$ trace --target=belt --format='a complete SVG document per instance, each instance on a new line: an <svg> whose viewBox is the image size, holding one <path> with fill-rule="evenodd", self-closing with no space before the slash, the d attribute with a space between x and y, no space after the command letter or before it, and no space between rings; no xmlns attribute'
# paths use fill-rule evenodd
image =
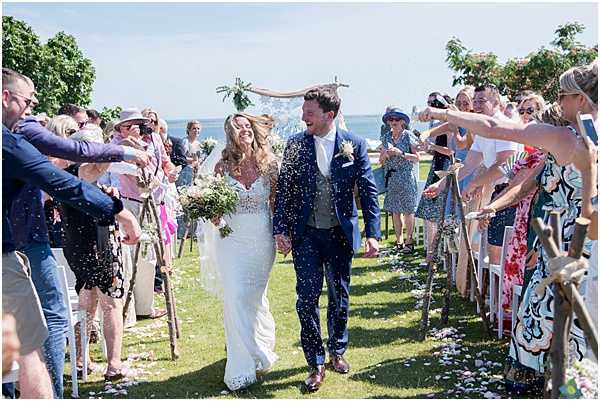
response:
<svg viewBox="0 0 600 401"><path fill-rule="evenodd" d="M142 204L143 202L141 200L133 198L121 196L121 199L123 199L131 201Z"/></svg>

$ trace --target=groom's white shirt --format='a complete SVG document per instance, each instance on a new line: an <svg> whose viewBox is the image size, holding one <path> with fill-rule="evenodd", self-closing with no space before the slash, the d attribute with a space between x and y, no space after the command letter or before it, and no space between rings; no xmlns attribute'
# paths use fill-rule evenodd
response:
<svg viewBox="0 0 600 401"><path fill-rule="evenodd" d="M323 176L328 177L330 173L330 167L333 156L335 145L335 141L337 128L335 126L325 136L321 137L314 135L314 141L318 167Z"/></svg>

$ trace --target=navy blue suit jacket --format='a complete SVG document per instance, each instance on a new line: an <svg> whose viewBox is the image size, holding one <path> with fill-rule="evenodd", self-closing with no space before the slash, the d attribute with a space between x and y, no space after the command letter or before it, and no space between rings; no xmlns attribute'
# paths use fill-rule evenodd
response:
<svg viewBox="0 0 600 401"><path fill-rule="evenodd" d="M380 238L379 207L376 188L367 151L366 141L362 138L338 128L335 141L334 156L331 163L332 196L337 218L347 238L355 251L360 247L361 242L357 209L353 190L357 183L360 198L367 237ZM287 142L278 182L273 223L273 234L284 234L290 237L293 241L304 232L308 219L313 208L316 189L316 175L318 171L314 141L314 137L310 134L303 132L290 137ZM335 156L340 152L342 141L351 141L354 147L353 162L344 156Z"/></svg>
<svg viewBox="0 0 600 401"><path fill-rule="evenodd" d="M3 227L3 240L2 247L3 253L15 250L16 246L13 236L9 214L11 207L26 183L40 188L58 200L84 211L97 218L104 220L104 224L113 220L113 215L118 213L123 209L122 202L105 194L97 187L82 181L70 174L57 168L43 155L20 135L13 134L7 127L3 126L2 145L2 163L3 175L2 179ZM16 227L16 229L28 229L28 227Z"/></svg>

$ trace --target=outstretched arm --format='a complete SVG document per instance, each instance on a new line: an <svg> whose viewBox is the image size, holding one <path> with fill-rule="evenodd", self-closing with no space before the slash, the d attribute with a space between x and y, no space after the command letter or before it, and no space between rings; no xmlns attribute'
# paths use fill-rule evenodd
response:
<svg viewBox="0 0 600 401"><path fill-rule="evenodd" d="M557 127L546 124L525 124L511 120L498 120L490 116L481 114L431 108L427 108L420 114L419 119L425 121L437 119L449 122L454 125L463 127L481 136L489 138L510 141L533 146L552 154L560 165L564 165L573 162L573 150L577 144L577 138L567 127Z"/></svg>

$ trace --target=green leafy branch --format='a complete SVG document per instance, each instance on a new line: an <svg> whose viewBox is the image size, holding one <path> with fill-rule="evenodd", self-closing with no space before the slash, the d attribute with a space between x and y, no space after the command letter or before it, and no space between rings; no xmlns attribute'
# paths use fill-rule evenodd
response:
<svg viewBox="0 0 600 401"><path fill-rule="evenodd" d="M237 77L233 86L220 86L215 89L218 94L224 93L223 102L229 97L233 96L233 102L235 107L237 111L241 112L250 106L254 105L248 96L247 92L251 87L251 83L245 83L238 77Z"/></svg>

